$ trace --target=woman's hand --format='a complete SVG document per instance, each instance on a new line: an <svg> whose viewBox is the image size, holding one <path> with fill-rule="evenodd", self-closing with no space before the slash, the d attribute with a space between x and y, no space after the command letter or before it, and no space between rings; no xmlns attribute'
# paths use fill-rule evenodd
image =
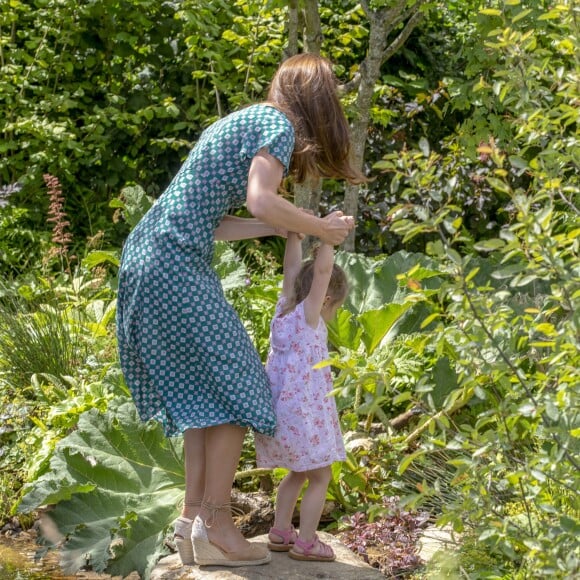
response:
<svg viewBox="0 0 580 580"><path fill-rule="evenodd" d="M355 225L353 216L344 216L342 211L335 211L321 219L324 221L323 233L320 235L320 239L325 243L335 246L342 243L354 228Z"/></svg>

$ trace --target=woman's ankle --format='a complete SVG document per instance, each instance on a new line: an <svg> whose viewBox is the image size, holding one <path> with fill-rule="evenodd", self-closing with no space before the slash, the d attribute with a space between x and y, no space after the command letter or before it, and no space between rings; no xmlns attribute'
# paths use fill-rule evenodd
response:
<svg viewBox="0 0 580 580"><path fill-rule="evenodd" d="M192 520L199 514L201 507L202 499L186 499L182 505L181 517Z"/></svg>
<svg viewBox="0 0 580 580"><path fill-rule="evenodd" d="M200 508L198 507L196 508L187 508L183 509L180 515L180 517L191 520L193 521L199 513L200 512Z"/></svg>

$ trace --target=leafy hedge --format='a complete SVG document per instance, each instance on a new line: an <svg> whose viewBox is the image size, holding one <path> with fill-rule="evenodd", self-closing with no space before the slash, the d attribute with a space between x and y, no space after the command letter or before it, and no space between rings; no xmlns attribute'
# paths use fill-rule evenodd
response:
<svg viewBox="0 0 580 580"><path fill-rule="evenodd" d="M281 56L281 40L275 41L282 28L280 9L266 10L253 3L187 0L178 3L147 0L78 2L49 0L11 1L0 6L0 108L6 113L0 116L0 185L20 181L25 187L11 199L12 203L29 211L25 223L42 229L47 202L41 186L41 176L46 173L59 177L67 198L66 211L72 218L72 229L78 239L112 227L107 203L128 183L141 183L149 194L156 196L168 184L202 129L219 115L259 96ZM110 242L121 243L114 237Z"/></svg>

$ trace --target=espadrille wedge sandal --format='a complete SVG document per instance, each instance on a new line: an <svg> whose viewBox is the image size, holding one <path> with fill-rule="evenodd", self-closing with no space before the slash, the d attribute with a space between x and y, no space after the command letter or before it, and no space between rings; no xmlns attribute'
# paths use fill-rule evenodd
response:
<svg viewBox="0 0 580 580"><path fill-rule="evenodd" d="M230 503L218 506L205 503L201 505L210 512L210 516L204 521L199 515L195 518L192 528L192 540L195 563L201 566L225 566L234 567L249 566L265 564L271 561L271 555L268 549L264 546L249 542L244 549L236 551L226 551L211 542L208 537L207 529L219 525L216 519L217 511L230 511L232 507Z"/></svg>
<svg viewBox="0 0 580 580"><path fill-rule="evenodd" d="M191 565L195 564L192 539L191 539L193 520L182 516L181 516L174 521L174 542L178 551L181 561L183 565ZM187 507L201 507L201 500L196 501L186 502Z"/></svg>

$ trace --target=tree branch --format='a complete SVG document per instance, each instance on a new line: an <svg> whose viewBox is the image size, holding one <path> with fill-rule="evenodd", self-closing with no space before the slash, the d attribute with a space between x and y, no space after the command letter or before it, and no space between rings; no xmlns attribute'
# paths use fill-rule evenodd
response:
<svg viewBox="0 0 580 580"><path fill-rule="evenodd" d="M351 80L337 87L337 91L340 96L345 95L358 89L360 85L362 76L361 77L361 72L357 71Z"/></svg>
<svg viewBox="0 0 580 580"><path fill-rule="evenodd" d="M423 18L423 14L419 11L416 11L407 22L404 28L401 32L389 45L383 52L382 57L384 62L391 58L394 53L404 44L412 32Z"/></svg>

